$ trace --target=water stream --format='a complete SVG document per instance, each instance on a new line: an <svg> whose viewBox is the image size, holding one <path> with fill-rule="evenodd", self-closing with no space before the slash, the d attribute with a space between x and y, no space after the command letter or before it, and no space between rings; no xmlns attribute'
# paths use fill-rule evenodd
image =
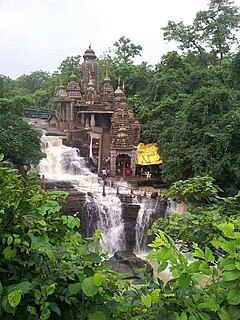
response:
<svg viewBox="0 0 240 320"><path fill-rule="evenodd" d="M87 236L91 236L98 229L102 231L103 240L102 241L102 247L111 255L120 250L124 250L126 245L125 240L124 227L122 215L122 204L120 199L116 194L116 189L109 186L105 187L106 196L102 196L103 186L103 181L95 174L94 174L87 168L85 158L81 157L78 149L70 147L63 146L61 137L49 136L42 136L42 149L47 154L46 158L42 159L39 165L39 173L44 176L46 180L61 181L70 181L73 186L78 190L86 194L83 208L85 219L85 223L87 231ZM157 201L148 197L144 197L140 202L138 197L133 197L135 204L139 204L140 208L136 223L136 242L135 251L138 255L146 249L147 231L152 221L152 217L157 208ZM131 189L125 181L113 182L119 190L121 194L126 194L130 195Z"/></svg>
<svg viewBox="0 0 240 320"><path fill-rule="evenodd" d="M98 229L102 231L102 246L111 256L116 251L125 249L125 242L124 227L122 217L122 208L120 199L116 195L116 190L108 186L105 187L107 196L103 196L102 193L103 186L97 175L90 172L86 165L85 159L79 155L79 150L75 148L64 146L61 138L53 136L42 136L42 149L46 154L46 158L42 159L39 165L39 173L45 177L45 179L60 181L70 181L75 188L80 191L86 193L83 209L86 216L88 236L92 235ZM127 189L125 184L124 184L121 192Z"/></svg>

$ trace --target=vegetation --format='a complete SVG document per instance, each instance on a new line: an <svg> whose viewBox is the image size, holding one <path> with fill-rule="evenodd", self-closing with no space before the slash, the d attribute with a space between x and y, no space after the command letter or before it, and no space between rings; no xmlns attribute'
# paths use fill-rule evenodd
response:
<svg viewBox="0 0 240 320"><path fill-rule="evenodd" d="M60 207L58 201L62 202L67 195L63 193L47 193L42 189L41 181L32 176L24 178L19 176L9 163L0 161L0 208L0 298L0 319L51 319L73 319L103 319L103 312L111 317L108 305L104 304L113 300L116 286L116 280L113 274L106 270L101 262L104 256L99 251L98 242L99 236L85 241L79 233L75 231L79 226L79 219L69 216L65 216L59 213Z"/></svg>
<svg viewBox="0 0 240 320"><path fill-rule="evenodd" d="M23 120L23 108L27 100L25 97L16 97L11 100L0 98L0 152L4 154L5 158L11 161L14 165L18 166L26 162L30 162L35 165L39 163L40 159L44 157L44 155L40 149L40 133L33 129L27 122Z"/></svg>
<svg viewBox="0 0 240 320"><path fill-rule="evenodd" d="M216 188L208 178L185 182L185 187L180 190L175 186L178 195L188 193L193 194L196 186L197 199L205 199L215 204L215 211L221 215L227 211L228 219L215 221L215 225L209 231L212 237L207 246L200 241L204 238L195 236L197 243L192 243L192 250L195 260L191 262L177 249L171 237L157 228L154 242L149 246L153 249L148 258L158 263L158 274L169 268L171 275L164 283L159 277L155 280L142 274L140 278L132 283L124 282L115 274L105 268L104 255L97 244L102 234L97 233L92 239L84 240L78 231L79 225L78 218L61 215L60 208L66 194L57 192L46 192L42 189L41 181L30 175L24 178L18 175L17 171L7 162L1 161L0 166L0 282L0 315L3 320L20 319L62 319L101 320L114 319L143 320L147 319L202 320L208 319L215 320L240 320L240 301L239 297L240 271L240 257L239 206L238 198L217 199ZM191 219L198 233L199 229L192 217ZM204 186L209 186L207 193ZM192 237L191 229L188 238ZM213 222L209 219L208 226ZM205 214L204 210L199 217Z"/></svg>
<svg viewBox="0 0 240 320"><path fill-rule="evenodd" d="M240 121L240 53L232 51L240 21L239 11L230 0L211 0L207 10L198 12L192 25L186 26L182 23L169 22L164 29L164 36L168 41L177 40L180 44L181 54L175 51L167 53L156 66L149 66L147 62L135 65L133 57L141 55L142 47L124 36L114 43L113 48L98 60L102 72L107 67L115 88L119 76L129 100L142 125L142 141L147 142L157 142L163 159L163 171L165 180L173 184L163 197L188 203L188 209L181 215L173 214L167 219L159 219L153 226L154 241L150 246L152 250L148 258L156 263L158 275L155 280L145 275L143 269L140 279L131 283L122 281L118 275L106 269L104 261L106 257L99 247L100 233L89 239L84 239L78 231L80 222L77 218L63 215L60 208L67 194L56 192L44 192L40 181L32 173L23 178L11 165L28 161L37 163L41 157L38 134L22 120L24 107L52 108L50 100L60 82L66 84L73 70L78 77L80 57L67 57L53 75L43 71L36 71L13 80L6 76L0 76L0 152L4 153L0 160L0 318L4 320L20 319L118 320L240 320L240 314L240 168L240 147L239 143ZM162 271L169 272L169 279L160 280ZM192 259L188 260L182 250L191 252Z"/></svg>

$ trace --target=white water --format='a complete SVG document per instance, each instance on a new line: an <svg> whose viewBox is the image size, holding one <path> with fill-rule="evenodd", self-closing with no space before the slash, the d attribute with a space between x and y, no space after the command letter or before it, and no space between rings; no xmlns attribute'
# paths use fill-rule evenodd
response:
<svg viewBox="0 0 240 320"><path fill-rule="evenodd" d="M149 199L148 197L144 197L141 202L140 204L140 208L136 222L136 241L135 250L136 254L140 255L144 253L143 252L147 251L147 232L150 227L152 223L152 217L156 211L157 207L157 200L153 199Z"/></svg>
<svg viewBox="0 0 240 320"><path fill-rule="evenodd" d="M125 241L124 226L122 218L122 213L121 202L119 198L115 194L110 196L103 196L100 194L95 194L92 196L86 196L86 201L84 205L87 216L87 230L91 230L92 228L101 230L103 239L101 242L103 249L112 255L117 251L125 249Z"/></svg>
<svg viewBox="0 0 240 320"><path fill-rule="evenodd" d="M116 187L120 193L130 194L131 190L126 181L122 180L113 183L115 188L109 186L105 186L106 197L102 195L103 190L102 181L97 175L90 172L86 165L85 159L79 155L79 149L63 146L61 137L49 136L42 136L42 150L46 153L47 157L41 160L39 167L39 173L45 177L45 179L60 181L70 181L75 188L80 191L86 193L86 199L83 207L85 219L86 228L89 232L86 236L91 236L97 230L101 230L103 238L102 243L102 247L111 255L117 251L125 249L125 241L124 226L122 218L122 209L121 202L117 194ZM143 197L141 202L137 201L137 197L133 198L133 203L141 205L136 222L136 238L135 253L140 256L146 249L147 231L152 222L152 216L156 211L157 205L157 201L149 197ZM173 204L169 202L168 215L173 209Z"/></svg>
<svg viewBox="0 0 240 320"><path fill-rule="evenodd" d="M39 173L45 177L45 179L60 181L70 181L76 189L85 193L90 193L93 195L91 196L86 195L86 200L84 206L88 222L88 229L92 231L101 230L103 238L102 243L102 247L110 254L114 254L116 251L125 249L125 244L124 227L122 219L122 213L121 202L116 195L116 190L107 186L105 188L107 196L103 197L102 192L103 187L98 181L98 176L90 172L86 166L85 159L79 156L79 149L63 146L61 137L49 136L42 136L42 148L47 157L41 160L39 166ZM126 188L119 183L119 188Z"/></svg>

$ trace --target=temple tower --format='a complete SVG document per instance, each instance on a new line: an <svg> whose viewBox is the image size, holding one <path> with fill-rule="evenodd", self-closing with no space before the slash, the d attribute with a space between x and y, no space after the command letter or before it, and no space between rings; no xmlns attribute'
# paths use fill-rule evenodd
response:
<svg viewBox="0 0 240 320"><path fill-rule="evenodd" d="M92 80L96 92L99 93L99 68L97 60L97 58L94 51L92 49L90 45L89 47L85 52L83 56L84 60L81 67L81 73L80 71L81 77L81 88L83 93L85 93L87 89L90 80Z"/></svg>

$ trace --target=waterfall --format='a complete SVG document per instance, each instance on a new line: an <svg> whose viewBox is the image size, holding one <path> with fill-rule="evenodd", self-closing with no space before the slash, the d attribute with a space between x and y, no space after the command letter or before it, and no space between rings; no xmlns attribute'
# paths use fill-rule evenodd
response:
<svg viewBox="0 0 240 320"><path fill-rule="evenodd" d="M80 185L87 185L92 184L95 176L95 181L97 184L97 176L90 172L86 165L85 159L79 155L79 149L70 147L62 145L62 140L60 137L52 136L42 136L41 140L42 144L42 151L46 154L46 158L42 159L39 164L38 169L39 173L44 176L48 179L70 181L74 182Z"/></svg>
<svg viewBox="0 0 240 320"><path fill-rule="evenodd" d="M136 239L135 252L139 254L147 250L147 232L149 228L150 228L153 221L153 218L157 210L158 204L158 200L149 198L148 197L144 197L140 203L140 208L136 222Z"/></svg>
<svg viewBox="0 0 240 320"><path fill-rule="evenodd" d="M89 236L96 230L101 230L103 239L102 238L101 244L104 250L108 252L111 256L117 251L125 249L125 241L124 226L122 218L122 208L120 199L115 195L109 195L105 197L100 194L95 194L90 196L86 195L86 200L84 204L83 209L85 213L86 223L88 232L87 236Z"/></svg>
<svg viewBox="0 0 240 320"><path fill-rule="evenodd" d="M116 195L116 190L107 186L106 187L107 197L102 196L102 186L98 181L98 176L90 172L86 165L85 159L79 155L79 150L75 148L64 146L60 137L47 136L43 136L41 140L42 142L42 150L46 153L46 157L40 161L38 168L40 174L44 175L45 179L49 179L59 181L70 181L75 188L80 191L86 193L85 202L83 206L83 214L87 231L87 236L91 236L96 230L101 230L103 238L102 242L102 247L111 255L115 253L116 251L125 249L125 243L124 226L122 218L122 208L120 199ZM91 196L86 194L91 192Z"/></svg>

